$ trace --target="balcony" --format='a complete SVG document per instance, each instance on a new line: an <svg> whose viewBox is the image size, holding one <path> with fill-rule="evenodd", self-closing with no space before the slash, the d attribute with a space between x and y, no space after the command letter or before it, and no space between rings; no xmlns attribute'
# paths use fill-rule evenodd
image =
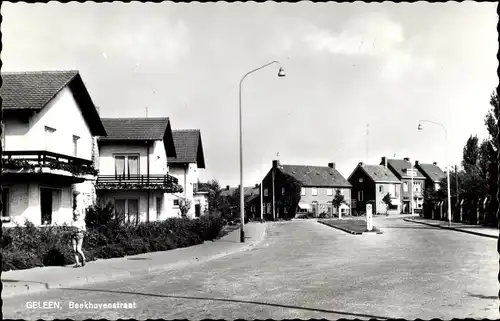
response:
<svg viewBox="0 0 500 321"><path fill-rule="evenodd" d="M194 194L208 194L209 192L209 185L206 183L197 183L193 184L193 190Z"/></svg>
<svg viewBox="0 0 500 321"><path fill-rule="evenodd" d="M35 178L60 179L72 183L80 182L84 181L86 175L96 176L97 172L93 166L92 161L71 156L47 151L4 151L2 157L2 174L6 180L12 180L19 182L26 180L31 180Z"/></svg>
<svg viewBox="0 0 500 321"><path fill-rule="evenodd" d="M178 185L178 179L168 174L162 175L153 175L136 175L128 176L106 175L99 175L97 179L96 189L101 191L108 190L157 190L172 193L182 192L182 187Z"/></svg>

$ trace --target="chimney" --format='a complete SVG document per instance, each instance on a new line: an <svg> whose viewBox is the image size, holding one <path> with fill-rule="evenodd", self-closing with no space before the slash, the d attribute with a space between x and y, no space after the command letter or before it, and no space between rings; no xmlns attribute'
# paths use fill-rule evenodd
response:
<svg viewBox="0 0 500 321"><path fill-rule="evenodd" d="M255 188L258 188L259 186L259 184L255 184Z"/></svg>
<svg viewBox="0 0 500 321"><path fill-rule="evenodd" d="M381 164L385 167L387 167L387 158L386 157L382 157L381 162Z"/></svg>
<svg viewBox="0 0 500 321"><path fill-rule="evenodd" d="M230 188L230 186L228 184L226 187L226 190L229 190Z"/></svg>
<svg viewBox="0 0 500 321"><path fill-rule="evenodd" d="M359 166L363 166L365 164L363 162L359 162Z"/></svg>
<svg viewBox="0 0 500 321"><path fill-rule="evenodd" d="M415 166L416 168L419 164L419 162L417 159L415 162Z"/></svg>
<svg viewBox="0 0 500 321"><path fill-rule="evenodd" d="M334 169L335 169L335 163L331 162L333 163L328 163L328 167Z"/></svg>
<svg viewBox="0 0 500 321"><path fill-rule="evenodd" d="M272 163L272 167L275 168L279 167L280 163L279 164L279 160L273 160Z"/></svg>
<svg viewBox="0 0 500 321"><path fill-rule="evenodd" d="M408 162L410 162L410 158L406 157L403 159Z"/></svg>
<svg viewBox="0 0 500 321"><path fill-rule="evenodd" d="M439 164L436 162L432 162L434 163L432 164L437 166Z"/></svg>

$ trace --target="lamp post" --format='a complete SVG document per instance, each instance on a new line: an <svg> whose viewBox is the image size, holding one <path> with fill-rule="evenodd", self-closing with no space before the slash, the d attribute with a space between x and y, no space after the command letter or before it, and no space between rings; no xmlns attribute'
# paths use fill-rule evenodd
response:
<svg viewBox="0 0 500 321"><path fill-rule="evenodd" d="M276 61L273 61L269 63L259 67L246 73L241 79L239 85L239 142L240 164L240 210L241 214L240 237L240 242L244 243L244 200L243 175L243 157L242 134L242 106L241 102L242 84L243 80L250 74L266 67L275 63L280 65L280 68L278 72L278 77L284 77L285 73L283 68L280 62Z"/></svg>
<svg viewBox="0 0 500 321"><path fill-rule="evenodd" d="M445 141L446 149L445 147L446 157L446 162L447 182L447 187L448 209L448 225L451 226L451 200L450 179L450 168L448 162L448 138L447 131L446 127L442 124L441 123L428 120L419 120L418 129L419 130L423 130L422 122L423 123L424 122L440 126L444 129L445 137Z"/></svg>

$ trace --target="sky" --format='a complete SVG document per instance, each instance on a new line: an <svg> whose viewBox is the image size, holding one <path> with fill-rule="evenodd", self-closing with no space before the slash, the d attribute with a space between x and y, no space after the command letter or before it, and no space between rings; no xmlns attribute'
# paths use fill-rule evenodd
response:
<svg viewBox="0 0 500 321"><path fill-rule="evenodd" d="M489 96L498 85L496 53L498 46L496 3L466 2L438 3L311 3L171 3L52 3L44 4L4 3L1 8L3 49L1 55L4 71L62 70L78 69L102 117L146 117L170 117L173 129L201 129L206 168L199 178L203 181L215 178L223 185L239 185L239 83L244 74L274 60L281 62L287 77L277 77L279 65L273 64L248 76L242 83L242 112L244 185L249 186L258 182L270 168L273 159L279 159L282 164L326 166L331 161L346 179L359 162L379 164L382 156L440 163L460 164L464 144L471 133L486 139L484 117L489 108ZM425 123L423 131L416 131L419 119L442 123L446 128L448 140L446 145L445 132L440 126Z"/></svg>

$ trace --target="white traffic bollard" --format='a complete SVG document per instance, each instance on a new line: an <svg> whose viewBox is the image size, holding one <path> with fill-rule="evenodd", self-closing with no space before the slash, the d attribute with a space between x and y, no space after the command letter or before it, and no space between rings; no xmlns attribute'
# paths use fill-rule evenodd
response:
<svg viewBox="0 0 500 321"><path fill-rule="evenodd" d="M372 231L373 230L372 217L372 206L371 204L367 204L366 207L366 211L367 229L368 231Z"/></svg>

